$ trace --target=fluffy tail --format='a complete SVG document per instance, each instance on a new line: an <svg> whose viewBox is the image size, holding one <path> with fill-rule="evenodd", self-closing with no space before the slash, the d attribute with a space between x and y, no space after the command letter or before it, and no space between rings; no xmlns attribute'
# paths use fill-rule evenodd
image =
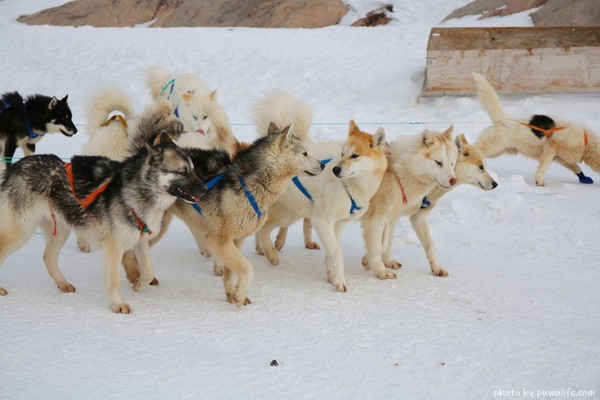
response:
<svg viewBox="0 0 600 400"><path fill-rule="evenodd" d="M288 93L283 91L274 91L252 107L252 115L259 135L266 135L270 123L273 122L278 125L282 129L290 125L293 133L296 137L308 142L312 142L309 131L313 118L313 114L311 106L306 103L301 102Z"/></svg>
<svg viewBox="0 0 600 400"><path fill-rule="evenodd" d="M473 72L472 74L476 84L479 101L483 109L490 117L494 123L504 120L512 120L513 118L504 111L501 106L496 92L489 82L486 79L483 75Z"/></svg>
<svg viewBox="0 0 600 400"><path fill-rule="evenodd" d="M125 119L130 119L134 117L134 112L131 98L120 89L115 87L106 87L101 89L91 98L90 102L85 105L85 111L88 125L93 128L88 130L90 133L95 132L95 127L99 127L107 121L111 113L116 112L122 114Z"/></svg>
<svg viewBox="0 0 600 400"><path fill-rule="evenodd" d="M148 69L146 81L150 89L152 97L155 101L165 90L163 90L172 77L171 72L164 68L159 66L153 66Z"/></svg>

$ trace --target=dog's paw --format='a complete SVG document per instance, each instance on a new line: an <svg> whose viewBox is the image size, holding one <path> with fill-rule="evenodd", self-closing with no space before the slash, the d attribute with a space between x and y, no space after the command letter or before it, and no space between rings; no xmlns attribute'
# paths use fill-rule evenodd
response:
<svg viewBox="0 0 600 400"><path fill-rule="evenodd" d="M63 282L65 283L61 283L57 284L58 289L63 293L74 293L76 292L76 288L71 284L67 282Z"/></svg>
<svg viewBox="0 0 600 400"><path fill-rule="evenodd" d="M213 269L214 275L220 277L222 277L224 273L224 268L223 266L218 264L214 264Z"/></svg>
<svg viewBox="0 0 600 400"><path fill-rule="evenodd" d="M389 279L397 279L397 277L395 273L394 272L387 269L383 269L383 270L376 272L375 275L378 279L384 280Z"/></svg>
<svg viewBox="0 0 600 400"><path fill-rule="evenodd" d="M403 265L399 262L394 260L389 260L384 263L387 268L394 269L396 270L401 268L402 266Z"/></svg>
<svg viewBox="0 0 600 400"><path fill-rule="evenodd" d="M0 287L0 296L6 296L8 293L5 289Z"/></svg>
<svg viewBox="0 0 600 400"><path fill-rule="evenodd" d="M340 282L342 283L334 284L338 292L343 292L343 293L347 292L348 289L346 283L344 282Z"/></svg>
<svg viewBox="0 0 600 400"><path fill-rule="evenodd" d="M371 270L370 269L370 266L367 259L367 257L366 255L362 257L361 262L362 267L367 271Z"/></svg>
<svg viewBox="0 0 600 400"><path fill-rule="evenodd" d="M270 251L265 252L265 255L272 265L278 265L279 263L279 258L278 253L274 248Z"/></svg>
<svg viewBox="0 0 600 400"><path fill-rule="evenodd" d="M80 238L80 239L77 240L77 244L80 251L84 253L90 253L91 251L91 247L90 243L86 240Z"/></svg>
<svg viewBox="0 0 600 400"><path fill-rule="evenodd" d="M140 282L139 278L132 286L133 291L138 292L140 291L147 286L149 285L144 283Z"/></svg>
<svg viewBox="0 0 600 400"><path fill-rule="evenodd" d="M200 251L201 254L206 258L210 258L211 256L211 251L204 247L202 247Z"/></svg>
<svg viewBox="0 0 600 400"><path fill-rule="evenodd" d="M594 183L593 179L583 174L585 173L581 172L577 174L576 174L578 178L580 183L585 184L592 184Z"/></svg>
<svg viewBox="0 0 600 400"><path fill-rule="evenodd" d="M305 242L305 246L307 249L314 250L320 250L320 245L316 242Z"/></svg>
<svg viewBox="0 0 600 400"><path fill-rule="evenodd" d="M113 304L112 307L111 306L113 312L121 314L131 314L132 311L130 306L129 305L125 303L120 303L122 304Z"/></svg>
<svg viewBox="0 0 600 400"><path fill-rule="evenodd" d="M436 276L438 276L443 277L448 276L448 272L444 269L440 267L433 268L432 266L432 273Z"/></svg>
<svg viewBox="0 0 600 400"><path fill-rule="evenodd" d="M542 187L546 186L546 182L544 180L540 179L536 179L536 185Z"/></svg>
<svg viewBox="0 0 600 400"><path fill-rule="evenodd" d="M276 239L274 243L274 246L277 251L281 251L281 250L284 246L285 245L285 241L283 240Z"/></svg>

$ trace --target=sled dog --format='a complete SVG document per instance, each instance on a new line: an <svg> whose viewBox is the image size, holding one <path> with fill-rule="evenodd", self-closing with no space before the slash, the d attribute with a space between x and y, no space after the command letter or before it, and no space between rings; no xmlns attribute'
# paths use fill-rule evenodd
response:
<svg viewBox="0 0 600 400"><path fill-rule="evenodd" d="M420 206L410 217L411 225L424 249L433 274L437 276L447 276L448 272L440 266L430 233L428 216L438 203L440 198L453 189L462 184L469 184L486 191L496 188L497 184L486 169L484 158L478 150L467 141L462 133L454 139L458 150L458 156L455 168L456 180L455 185L448 188L437 186L423 199ZM392 259L393 233L388 232L389 224L384 231L384 238L383 263L387 268L396 269L400 268L403 264ZM363 265L368 271L368 265L366 255L363 259ZM389 278L396 277L391 271L386 271Z"/></svg>
<svg viewBox="0 0 600 400"><path fill-rule="evenodd" d="M221 148L233 155L239 150L239 144L233 134L228 117L223 108L217 101L217 90L211 91L206 84L196 75L192 73L183 73L175 75L163 67L153 66L148 69L147 76L147 82L153 99L166 98L172 103L176 115L183 123L186 131L190 132L180 139L179 144L184 147L203 148Z"/></svg>
<svg viewBox="0 0 600 400"><path fill-rule="evenodd" d="M68 95L59 100L55 97L50 97L38 94L24 98L17 92L4 93L0 98L0 154L3 158L0 164L0 170L4 170L11 163L17 147L21 148L26 157L35 153L36 144L43 138L46 133L61 133L68 137L72 136L78 131L72 121L72 113L67 103Z"/></svg>
<svg viewBox="0 0 600 400"><path fill-rule="evenodd" d="M579 124L571 122L555 116L534 115L528 119L518 120L508 115L502 108L499 102L497 94L486 78L477 73L472 73L476 83L479 101L483 109L492 119L493 125L484 130L474 145L478 148L485 157L496 157L505 153L520 154L539 160L538 167L535 176L536 185L545 186L544 176L552 161L556 161L577 175L581 183L593 183L592 179L584 175L578 163L583 162L592 168L595 172L600 172L600 140L591 130Z"/></svg>
<svg viewBox="0 0 600 400"><path fill-rule="evenodd" d="M195 206L178 201L168 210L187 224L198 244L205 245L215 259L215 273L223 275L225 293L228 301L239 306L250 304L247 294L253 275L253 267L240 250L243 239L255 233L263 225L271 206L285 189L293 176L311 176L321 173L324 166L318 159L308 154L306 145L300 140L290 133L288 128L280 130L275 124L271 124L267 135L258 139L247 148L239 151L235 158L231 158L227 152L221 150L183 149L190 157L195 167L195 172L210 188ZM130 255L124 259L129 279L139 273L135 258Z"/></svg>
<svg viewBox="0 0 600 400"><path fill-rule="evenodd" d="M384 243L388 244L388 237L393 237L394 225L399 217L415 214L421 206L423 198L437 186L446 189L455 185L457 181L454 170L458 155L457 147L452 140L452 126L442 133L437 133L426 130L418 135L402 136L391 142L388 165L381 184L371 200L371 205L361 219L366 252L363 262L366 269L372 269L377 277L381 279L387 279L396 278L394 273L386 269L383 258Z"/></svg>
<svg viewBox="0 0 600 400"><path fill-rule="evenodd" d="M206 188L194 173L194 167L189 157L169 140L166 135L161 135L159 145L143 147L137 154L120 162L97 156L75 156L67 165L54 155L36 155L24 158L7 169L0 183L0 265L33 235L37 226L41 226L47 240L43 258L48 272L62 292L75 292L75 287L67 281L60 271L57 263L59 252L67 239L71 229L84 232L86 236L98 241L104 250L108 295L112 311L119 313L131 313L131 308L124 302L120 292L120 268L124 251L133 249L141 266L139 280L132 286L136 292L151 282L154 276L153 266L148 251L148 237L159 230L164 211L178 199L188 203L196 203ZM7 294L6 290L0 288L0 294Z"/></svg>

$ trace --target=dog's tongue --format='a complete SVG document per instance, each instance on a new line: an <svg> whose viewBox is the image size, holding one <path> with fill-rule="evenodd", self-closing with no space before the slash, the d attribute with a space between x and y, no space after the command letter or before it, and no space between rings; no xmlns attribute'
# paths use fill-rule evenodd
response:
<svg viewBox="0 0 600 400"><path fill-rule="evenodd" d="M199 128L196 132L202 135L206 135L205 134L204 130L200 129Z"/></svg>

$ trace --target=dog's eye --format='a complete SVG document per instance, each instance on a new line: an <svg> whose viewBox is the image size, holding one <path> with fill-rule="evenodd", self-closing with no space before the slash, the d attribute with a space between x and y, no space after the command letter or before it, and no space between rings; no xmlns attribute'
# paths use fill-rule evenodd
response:
<svg viewBox="0 0 600 400"><path fill-rule="evenodd" d="M188 171L187 169L183 169L185 170L181 170L180 169L179 174L183 176L187 176L189 172Z"/></svg>
<svg viewBox="0 0 600 400"><path fill-rule="evenodd" d="M484 166L482 165L480 165L479 168L482 173L484 170Z"/></svg>
<svg viewBox="0 0 600 400"><path fill-rule="evenodd" d="M197 116L193 116L194 121L195 120L198 120L198 117Z"/></svg>
<svg viewBox="0 0 600 400"><path fill-rule="evenodd" d="M202 119L205 120L208 118L207 114L206 116L205 114Z"/></svg>
<svg viewBox="0 0 600 400"><path fill-rule="evenodd" d="M307 157L308 155L309 154L305 151L304 153L303 151L303 156Z"/></svg>
<svg viewBox="0 0 600 400"><path fill-rule="evenodd" d="M352 153L351 158L357 158L360 156L357 154L353 154Z"/></svg>
<svg viewBox="0 0 600 400"><path fill-rule="evenodd" d="M443 163L441 161L435 160L435 162L438 166L442 167L443 165Z"/></svg>

